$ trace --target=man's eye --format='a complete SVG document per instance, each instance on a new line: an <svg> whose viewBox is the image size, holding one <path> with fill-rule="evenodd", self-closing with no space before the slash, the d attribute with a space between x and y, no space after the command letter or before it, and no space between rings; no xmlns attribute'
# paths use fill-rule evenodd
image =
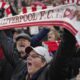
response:
<svg viewBox="0 0 80 80"><path fill-rule="evenodd" d="M36 55L32 55L33 58L39 57Z"/></svg>

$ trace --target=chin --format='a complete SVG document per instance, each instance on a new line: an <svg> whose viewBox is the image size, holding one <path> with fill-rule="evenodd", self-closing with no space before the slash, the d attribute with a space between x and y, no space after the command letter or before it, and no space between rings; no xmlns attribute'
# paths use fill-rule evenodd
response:
<svg viewBox="0 0 80 80"><path fill-rule="evenodd" d="M32 73L31 69L28 69L28 73L31 74Z"/></svg>

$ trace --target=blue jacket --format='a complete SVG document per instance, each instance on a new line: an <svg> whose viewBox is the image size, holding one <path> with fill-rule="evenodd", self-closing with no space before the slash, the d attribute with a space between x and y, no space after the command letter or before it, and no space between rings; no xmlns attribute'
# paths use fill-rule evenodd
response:
<svg viewBox="0 0 80 80"><path fill-rule="evenodd" d="M40 43L42 40L47 34L50 30L47 28L43 28L38 34L32 37L31 38L31 46L35 47L36 46L40 45Z"/></svg>

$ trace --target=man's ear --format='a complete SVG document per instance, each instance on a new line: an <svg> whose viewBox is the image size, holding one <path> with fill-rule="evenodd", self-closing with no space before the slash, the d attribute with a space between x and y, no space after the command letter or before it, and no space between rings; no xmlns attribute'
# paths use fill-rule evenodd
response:
<svg viewBox="0 0 80 80"><path fill-rule="evenodd" d="M47 63L48 62L44 61L42 67L44 67Z"/></svg>

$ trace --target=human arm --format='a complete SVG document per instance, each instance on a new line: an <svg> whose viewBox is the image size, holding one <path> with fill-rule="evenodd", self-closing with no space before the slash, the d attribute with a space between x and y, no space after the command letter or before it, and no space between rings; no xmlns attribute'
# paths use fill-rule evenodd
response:
<svg viewBox="0 0 80 80"><path fill-rule="evenodd" d="M5 31L0 31L0 42L2 49L3 47L4 54L6 58L8 61L9 63L10 61L10 63L14 68L16 66L18 61L19 61L18 58L18 56L14 55L14 43L8 38L4 32Z"/></svg>
<svg viewBox="0 0 80 80"><path fill-rule="evenodd" d="M38 45L41 40L47 35L50 30L49 28L43 28L39 33L31 38L31 42L33 47L35 47L35 45Z"/></svg>
<svg viewBox="0 0 80 80"><path fill-rule="evenodd" d="M72 55L73 57L76 52L76 48L75 44L76 42L75 38L69 31L65 30L64 29L64 33L62 37L61 43L56 53L56 57L53 61L50 66L50 72L49 70L50 74L50 78L54 79L55 80L59 80L57 79L64 80L68 77L68 66L70 66L66 63L68 63L68 60L69 62L72 57Z"/></svg>

